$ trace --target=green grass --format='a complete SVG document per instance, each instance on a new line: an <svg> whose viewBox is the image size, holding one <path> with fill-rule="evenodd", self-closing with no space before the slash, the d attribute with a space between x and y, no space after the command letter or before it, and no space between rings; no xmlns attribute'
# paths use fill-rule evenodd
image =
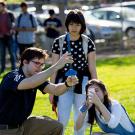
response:
<svg viewBox="0 0 135 135"><path fill-rule="evenodd" d="M104 82L105 83L112 98L119 100L125 107L130 117L134 122L135 120L135 77L135 56L129 56L125 57L114 58L98 59L97 62L97 66L98 78ZM57 119L55 115L51 110L51 106L48 100L48 94L44 95L43 95L39 92L38 91L37 97L32 115L47 115L55 119ZM73 115L71 112L71 118L67 127L65 135L73 135ZM98 131L99 129L95 124L94 127L93 131ZM86 133L86 135L90 134L89 133L89 128L87 128Z"/></svg>
<svg viewBox="0 0 135 135"><path fill-rule="evenodd" d="M23 0L7 0L7 3L12 3L10 4L15 3L19 3L25 1Z"/></svg>

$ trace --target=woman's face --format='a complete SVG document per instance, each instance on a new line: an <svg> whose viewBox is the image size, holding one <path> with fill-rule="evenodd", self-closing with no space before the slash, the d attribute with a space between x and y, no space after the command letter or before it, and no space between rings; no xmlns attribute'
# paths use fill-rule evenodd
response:
<svg viewBox="0 0 135 135"><path fill-rule="evenodd" d="M68 26L69 33L72 35L80 35L80 32L82 27L80 23L70 22Z"/></svg>
<svg viewBox="0 0 135 135"><path fill-rule="evenodd" d="M98 85L95 84L91 86L87 89L90 90L94 90L96 94L99 98L101 101L102 103L104 100L104 94L101 89Z"/></svg>

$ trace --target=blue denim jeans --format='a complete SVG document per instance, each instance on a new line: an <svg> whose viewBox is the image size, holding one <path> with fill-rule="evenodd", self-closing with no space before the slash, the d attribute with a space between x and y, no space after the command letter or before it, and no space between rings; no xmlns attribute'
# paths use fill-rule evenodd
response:
<svg viewBox="0 0 135 135"><path fill-rule="evenodd" d="M72 110L72 106L73 107L74 115L74 126L76 122L79 114L79 109L85 101L86 99L86 95L84 94L77 94L73 92L73 88L69 88L71 89L69 90L65 93L63 95L59 96L58 105L58 121L62 123L64 127L64 129L65 129L67 125L70 118L70 114ZM74 128L74 135L84 135L85 133L85 129L87 124L84 121L84 124L82 128L78 131L77 132Z"/></svg>
<svg viewBox="0 0 135 135"><path fill-rule="evenodd" d="M5 70L6 66L5 67L6 63L6 48L8 48L8 53L9 51L10 58L12 69L15 69L16 67L16 59L15 48L15 44L14 46L12 36L5 36L2 38L0 38L0 54L1 68L1 72L3 72Z"/></svg>

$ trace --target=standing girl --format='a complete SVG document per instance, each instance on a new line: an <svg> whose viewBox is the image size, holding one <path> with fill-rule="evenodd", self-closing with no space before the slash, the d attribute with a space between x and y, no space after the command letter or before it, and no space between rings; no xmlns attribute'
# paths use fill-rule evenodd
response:
<svg viewBox="0 0 135 135"><path fill-rule="evenodd" d="M66 64L64 68L63 68L58 72L52 76L51 81L56 83L61 82L63 82L66 78L65 74L67 73L70 68L71 68L76 71L79 82L75 87L71 87L69 86L70 91L69 89L64 95L58 97L58 103L57 101L58 109L58 120L63 124L64 128L67 126L70 117L70 113L72 109L72 105L73 106L74 112L74 122L76 122L79 112L80 105L85 101L86 95L84 94L85 90L85 86L88 80L92 78L97 78L96 67L96 60L95 46L91 39L84 35L82 34L85 32L86 26L83 14L78 10L74 10L69 12L66 18L65 25L67 29L68 33L68 34L60 36L60 37L55 40L53 45L52 52L52 58L53 64L57 62L62 54L66 53L67 51L70 52L73 57L74 61L72 65ZM84 126L78 131L75 130L74 135L84 135L85 127L84 129ZM70 34L70 38L68 37Z"/></svg>

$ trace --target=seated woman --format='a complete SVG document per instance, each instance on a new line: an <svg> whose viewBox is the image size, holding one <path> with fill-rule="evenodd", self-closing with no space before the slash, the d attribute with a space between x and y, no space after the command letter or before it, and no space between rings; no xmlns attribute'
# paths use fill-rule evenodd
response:
<svg viewBox="0 0 135 135"><path fill-rule="evenodd" d="M82 107L80 109L80 113L78 119L76 123L76 130L79 130L82 126L85 121L85 118L88 111L88 123L90 123L92 127L94 121L95 119L97 123L103 132L93 133L93 135L135 135L135 125L130 119L127 114L125 109L124 108L119 102L115 100L111 100L108 96L108 94L107 90L105 86L101 81L96 79L93 79L89 81L86 87L86 101ZM93 129L91 127L91 130Z"/></svg>

